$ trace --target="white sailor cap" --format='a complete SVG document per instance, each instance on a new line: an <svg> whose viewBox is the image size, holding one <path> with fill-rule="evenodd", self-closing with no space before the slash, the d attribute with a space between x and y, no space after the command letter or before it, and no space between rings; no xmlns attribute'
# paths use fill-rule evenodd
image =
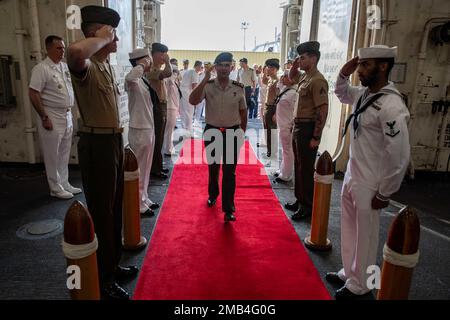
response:
<svg viewBox="0 0 450 320"><path fill-rule="evenodd" d="M129 58L132 59L137 59L142 58L148 56L150 56L150 52L148 48L136 48L138 49L134 49L130 54L129 52Z"/></svg>
<svg viewBox="0 0 450 320"><path fill-rule="evenodd" d="M397 47L393 47L391 48L387 46L383 45L376 45L366 48L360 48L358 51L358 55L359 59L386 58L395 58L397 54Z"/></svg>

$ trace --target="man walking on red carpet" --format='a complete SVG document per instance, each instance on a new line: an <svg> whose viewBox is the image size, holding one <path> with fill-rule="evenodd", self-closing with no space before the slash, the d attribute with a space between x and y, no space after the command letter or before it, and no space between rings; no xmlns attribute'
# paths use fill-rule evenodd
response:
<svg viewBox="0 0 450 320"><path fill-rule="evenodd" d="M222 162L222 209L225 221L236 221L234 214L235 210L234 199L236 184L236 167L240 148L243 144L247 121L247 108L245 98L244 86L238 82L229 79L233 58L232 53L224 52L217 56L214 62L214 67L205 67L205 77L192 92L189 98L189 103L194 106L198 104L204 99L206 100L205 115L206 124L203 136L209 171L208 196L207 207L212 207L216 202L219 192L219 179L220 166ZM217 79L210 80L212 68L216 68Z"/></svg>

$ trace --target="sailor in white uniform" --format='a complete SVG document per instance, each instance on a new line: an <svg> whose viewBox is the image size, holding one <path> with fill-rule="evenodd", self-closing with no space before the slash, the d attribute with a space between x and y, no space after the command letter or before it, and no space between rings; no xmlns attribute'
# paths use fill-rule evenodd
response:
<svg viewBox="0 0 450 320"><path fill-rule="evenodd" d="M343 267L338 273L328 273L325 278L330 282L339 283L343 286L336 292L336 299L354 298L369 293L367 280L371 273L367 273L367 267L375 265L378 243L380 209L388 207L390 196L399 189L410 159L410 148L407 124L409 117L409 113L400 93L388 79L398 49L379 45L373 47L359 49L358 56L346 63L341 70L336 83L335 93L342 103L352 104L352 114L346 122L346 127L350 135L350 154L341 194L341 251ZM354 87L349 85L349 77L357 70L362 86Z"/></svg>
<svg viewBox="0 0 450 320"><path fill-rule="evenodd" d="M163 154L166 156L170 156L174 153L173 136L174 130L176 123L177 116L179 113L180 105L181 91L179 87L181 78L178 68L176 59L171 59L172 68L173 72L171 77L163 79L166 83L168 99L167 104L167 120L165 129L164 133Z"/></svg>
<svg viewBox="0 0 450 320"><path fill-rule="evenodd" d="M277 98L276 116L276 120L279 131L279 139L282 153L282 157L279 171L275 175L276 177L275 182L280 183L286 182L291 180L294 172L294 155L292 145L292 133L294 121L294 110L298 100L297 85L288 78L289 70L286 70L280 81L283 85L280 89L280 93Z"/></svg>
<svg viewBox="0 0 450 320"><path fill-rule="evenodd" d="M133 68L125 77L125 89L128 93L129 121L129 128L128 137L130 146L135 154L138 162L139 170L139 187L140 213L145 215L152 216L154 215L153 209L159 208L159 204L152 202L148 196L148 189L150 173L155 145L155 131L153 111L153 106L150 95L149 84L143 77L145 72L149 72L153 62L149 49L136 49L128 55Z"/></svg>
<svg viewBox="0 0 450 320"><path fill-rule="evenodd" d="M180 88L181 88L182 95L180 107L180 118L185 137L191 137L193 134L192 121L193 123L194 107L189 102L189 97L192 91L197 85L199 82L199 72L201 71L202 63L201 61L195 61L194 68L184 72L182 79Z"/></svg>

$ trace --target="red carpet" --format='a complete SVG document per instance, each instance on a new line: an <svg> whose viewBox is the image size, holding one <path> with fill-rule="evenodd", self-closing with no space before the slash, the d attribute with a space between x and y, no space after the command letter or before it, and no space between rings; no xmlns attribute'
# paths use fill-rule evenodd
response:
<svg viewBox="0 0 450 320"><path fill-rule="evenodd" d="M197 151L202 145L201 140L193 140L185 142L182 155L174 168L172 179L153 234L134 294L133 299L170 300L261 299L286 300L309 299L331 299L316 270L271 188L268 176L260 174L264 169L247 142L241 152L241 162L245 153L247 164L239 164L237 168L237 185L235 201L237 221L224 223L220 197L215 207L211 208L206 207L208 173L207 164L200 164L201 158L198 151L193 164L186 164L186 155L192 154L189 149L194 143Z"/></svg>

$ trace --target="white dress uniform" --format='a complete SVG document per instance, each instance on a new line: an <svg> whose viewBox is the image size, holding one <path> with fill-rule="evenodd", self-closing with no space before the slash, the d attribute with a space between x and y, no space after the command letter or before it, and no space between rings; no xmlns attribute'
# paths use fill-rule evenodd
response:
<svg viewBox="0 0 450 320"><path fill-rule="evenodd" d="M368 273L366 268L376 264L379 230L379 220L380 210L372 209L371 202L376 193L388 198L399 189L407 168L410 157L410 148L407 124L409 113L404 103L401 95L391 82L378 92L385 94L380 97L362 113L358 117L359 125L356 132L351 124L348 129L350 133L350 154L341 194L342 215L341 220L341 252L343 264L343 268L338 272L338 276L345 281L345 287L354 294L361 295L370 291L367 286ZM353 113L358 100L362 96L362 105L375 94L369 93L367 88L350 86L348 77L340 75L336 81L335 93L342 103L353 104ZM359 57L364 59L364 53L360 50Z"/></svg>
<svg viewBox="0 0 450 320"><path fill-rule="evenodd" d="M258 117L261 119L263 119L263 110L267 94L267 85L262 82L262 75L261 73L258 77L258 81L260 89L259 91L258 104Z"/></svg>
<svg viewBox="0 0 450 320"><path fill-rule="evenodd" d="M276 110L276 118L279 131L279 140L281 144L282 157L280 167L279 178L285 181L291 180L294 172L294 155L292 145L292 134L294 115L294 109L298 99L298 94L296 90L296 85L291 85L293 86L280 88L282 93L287 90L280 98Z"/></svg>
<svg viewBox="0 0 450 320"><path fill-rule="evenodd" d="M153 202L148 198L148 188L155 144L155 135L153 111L153 103L152 105L149 89L142 78L144 74L144 69L141 65L137 65L125 76L125 89L128 94L129 120L129 126L128 139L131 147L137 158L139 169L139 184L140 206L140 212L144 213Z"/></svg>
<svg viewBox="0 0 450 320"><path fill-rule="evenodd" d="M235 68L230 72L229 78L231 79L229 80L237 81L238 75L238 70L239 69Z"/></svg>
<svg viewBox="0 0 450 320"><path fill-rule="evenodd" d="M205 102L205 100L202 100L199 104L195 106L194 117L194 124L198 126L201 126L201 119L204 114ZM205 72L203 72L199 74L198 83L199 83L203 80L205 76Z"/></svg>
<svg viewBox="0 0 450 320"><path fill-rule="evenodd" d="M178 90L177 83L181 77L177 73L173 72L171 77L165 79L168 96L167 107L167 120L165 129L164 133L163 152L165 154L172 154L174 149L173 140L173 134L176 123L177 116L179 112L180 106L180 95ZM172 70L177 70L176 66L172 64Z"/></svg>
<svg viewBox="0 0 450 320"><path fill-rule="evenodd" d="M192 86L199 83L199 77L197 73L194 69L191 69L185 72L184 72L180 87L182 94L181 102L180 107L180 116L182 127L185 132L184 134L189 137L192 136L192 125L194 110L194 106L189 103L189 97L193 89Z"/></svg>
<svg viewBox="0 0 450 320"><path fill-rule="evenodd" d="M53 130L47 130L43 127L41 119L38 117L37 123L38 133L43 155L47 178L51 194L54 195L66 191L72 193L80 193L81 189L72 187L69 183L68 178L68 165L70 154L72 140L73 128L71 108L74 106L74 94L69 70L67 64L63 62L56 64L48 57L33 68L29 88L39 92L44 109L53 125Z"/></svg>

